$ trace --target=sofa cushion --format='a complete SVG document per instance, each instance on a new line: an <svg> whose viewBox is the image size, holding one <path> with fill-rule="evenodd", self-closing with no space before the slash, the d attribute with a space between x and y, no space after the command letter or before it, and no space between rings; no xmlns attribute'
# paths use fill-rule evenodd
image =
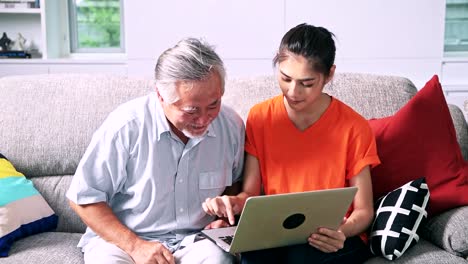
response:
<svg viewBox="0 0 468 264"><path fill-rule="evenodd" d="M465 259L468 255L468 205L463 207L455 208L441 214L429 220L427 224L422 227L421 234L422 237L440 247L455 255L465 257Z"/></svg>
<svg viewBox="0 0 468 264"><path fill-rule="evenodd" d="M390 117L368 120L375 133L378 153L382 163L371 170L373 185L374 197L379 197L413 179L424 176L431 191L430 202L428 208L429 216L433 216L452 208L463 205L468 205L468 185L466 180L468 176L468 164L463 158L458 144L454 127L438 77L434 76L411 100L394 115Z"/></svg>
<svg viewBox="0 0 468 264"><path fill-rule="evenodd" d="M419 239L421 240L413 247L407 250L404 255L397 259L392 261L387 260L382 257L374 257L364 263L367 264L386 264L390 263L401 264L417 264L426 263L449 264L465 264L467 263L465 259L454 255L446 251L423 239Z"/></svg>
<svg viewBox="0 0 468 264"><path fill-rule="evenodd" d="M388 76L360 73L336 73L333 79L325 86L324 91L344 102L366 118L379 118L394 114L402 107L417 93L417 89L409 79L396 76Z"/></svg>
<svg viewBox="0 0 468 264"><path fill-rule="evenodd" d="M26 179L24 175L16 171L12 164L1 154L0 155L0 252L0 257L4 257L8 256L9 251L14 241L31 235L51 230L57 227L58 218L39 192L35 188L30 180Z"/></svg>
<svg viewBox="0 0 468 264"><path fill-rule="evenodd" d="M427 216L426 207L429 201L429 192L424 177L410 182L382 197L376 203L376 216L371 228L370 241L371 250L373 254L384 257L390 260L398 259L405 251L416 244L419 240L418 231L421 223L426 220Z"/></svg>
<svg viewBox="0 0 468 264"><path fill-rule="evenodd" d="M66 193L73 177L72 175L65 175L61 176L57 175L47 175L30 178L36 188L41 194L58 217L59 219L57 229L54 231L60 232L83 233L86 231L86 226L81 219L69 205Z"/></svg>
<svg viewBox="0 0 468 264"><path fill-rule="evenodd" d="M0 259L0 263L5 264L33 263L36 264L62 263L71 264L84 264L83 254L77 246L82 234L78 233L46 232L45 233L37 234L20 240L15 243L11 249L9 257Z"/></svg>

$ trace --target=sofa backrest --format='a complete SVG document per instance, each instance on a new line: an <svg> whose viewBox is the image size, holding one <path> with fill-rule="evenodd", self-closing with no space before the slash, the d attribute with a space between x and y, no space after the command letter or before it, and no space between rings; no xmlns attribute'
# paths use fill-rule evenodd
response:
<svg viewBox="0 0 468 264"><path fill-rule="evenodd" d="M356 73L338 73L326 87L324 91L346 103L366 118L375 118L387 116L393 114L405 104L418 91L411 81L405 78L392 76L384 76ZM225 95L222 101L230 105L235 105L235 108L245 120L250 107L259 102L272 97L281 93L280 89L274 76L260 76L262 77L235 79L227 82Z"/></svg>
<svg viewBox="0 0 468 264"><path fill-rule="evenodd" d="M0 153L4 154L16 167L21 172L33 180L35 185L59 216L59 224L58 231L84 232L84 224L69 207L65 195L76 168L94 132L110 112L120 104L136 97L146 94L156 88L152 80L137 79L118 76L73 74L51 74L46 75L12 76L0 78ZM406 78L352 73L342 73L336 75L332 83L325 88L327 92L343 101L367 118L388 116L394 113L406 103L417 91L413 84ZM249 110L254 104L281 93L274 76L260 76L254 78L232 79L227 81L223 103L231 106L245 119ZM466 122L461 112L457 107L451 106L451 111L457 131L457 135L464 157L468 160L468 134Z"/></svg>
<svg viewBox="0 0 468 264"><path fill-rule="evenodd" d="M94 131L111 111L118 105L134 97L146 94L152 89L151 81L131 79L123 77L99 75L50 75L15 76L2 78L0 83L1 99L1 116L2 136L0 140L0 147L6 156L14 163L18 170L30 176L59 175L73 174L82 155L91 138Z"/></svg>
<svg viewBox="0 0 468 264"><path fill-rule="evenodd" d="M386 117L394 114L402 107L416 94L418 90L412 82L406 78L395 76L380 75L357 73L337 73L333 79L325 88L325 92L333 96L346 103L363 116L368 119ZM246 120L250 107L257 103L277 95L281 93L275 76L260 76L252 78L245 78L229 80L226 84L226 90L223 98L223 102L231 106ZM456 105L448 105L450 110L457 134L457 139L461 148L463 157L468 161L468 132L467 123L461 110Z"/></svg>
<svg viewBox="0 0 468 264"><path fill-rule="evenodd" d="M4 154L15 166L17 170L23 173L33 181L35 186L59 217L58 231L73 232L84 232L85 226L76 214L70 209L65 195L77 166L94 132L113 109L118 105L135 97L143 95L154 89L153 81L114 76L98 75L60 74L50 75L11 76L0 78L0 153Z"/></svg>

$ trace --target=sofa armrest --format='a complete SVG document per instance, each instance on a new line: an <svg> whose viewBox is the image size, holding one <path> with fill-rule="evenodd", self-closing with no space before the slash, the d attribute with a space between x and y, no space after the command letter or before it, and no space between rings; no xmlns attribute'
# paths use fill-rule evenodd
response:
<svg viewBox="0 0 468 264"><path fill-rule="evenodd" d="M421 227L420 233L422 237L438 246L455 255L466 258L468 254L468 206L463 206L461 207L455 208L445 212L430 219L425 226Z"/></svg>

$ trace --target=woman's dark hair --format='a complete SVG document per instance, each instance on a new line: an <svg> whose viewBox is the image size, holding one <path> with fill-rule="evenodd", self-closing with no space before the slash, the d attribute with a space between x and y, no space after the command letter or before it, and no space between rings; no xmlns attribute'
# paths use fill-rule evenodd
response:
<svg viewBox="0 0 468 264"><path fill-rule="evenodd" d="M314 70L328 76L334 63L336 50L334 39L333 41L334 34L325 28L321 27L317 27L304 23L296 26L288 31L283 37L281 41L277 55L274 57L273 62L274 66L288 57L288 53L292 53L296 55L300 55L308 60Z"/></svg>

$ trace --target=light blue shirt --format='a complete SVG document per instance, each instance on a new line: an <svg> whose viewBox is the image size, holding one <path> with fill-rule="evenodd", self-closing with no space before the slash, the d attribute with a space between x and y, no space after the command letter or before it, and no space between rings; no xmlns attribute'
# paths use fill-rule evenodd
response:
<svg viewBox="0 0 468 264"><path fill-rule="evenodd" d="M217 118L209 125L207 133L203 137L191 139L185 144L172 132L155 92L123 104L111 113L99 129L94 133L91 142L78 166L67 194L68 198L78 204L87 204L101 202L107 202L121 222L145 240L159 240L174 250L185 236L198 231L215 219L202 210L202 203L206 198L221 195L226 187L240 180L243 165L245 128L242 119L231 109L223 105ZM88 227L78 246L83 248L96 234Z"/></svg>

